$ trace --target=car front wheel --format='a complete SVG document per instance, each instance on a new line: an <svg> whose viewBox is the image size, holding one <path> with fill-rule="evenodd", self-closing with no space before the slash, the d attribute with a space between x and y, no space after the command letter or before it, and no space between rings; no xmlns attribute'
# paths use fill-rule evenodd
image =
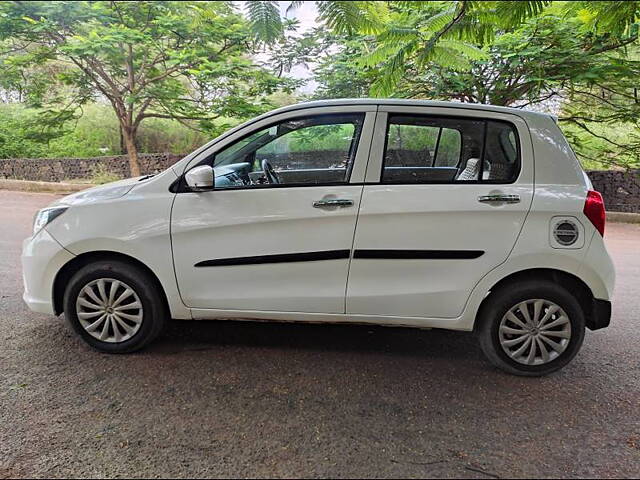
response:
<svg viewBox="0 0 640 480"><path fill-rule="evenodd" d="M574 358L581 346L584 338L585 326L584 314L576 298L560 285L542 281L530 281L513 286L505 287L491 293L480 313L478 333L481 348L491 363L501 369L513 374L527 376L541 376L562 368Z"/></svg>
<svg viewBox="0 0 640 480"><path fill-rule="evenodd" d="M166 316L166 308L155 279L139 267L119 261L104 260L86 265L73 275L67 286L64 297L64 306L65 316L77 333L91 346L101 351L112 353L125 353L140 349L157 337L161 330Z"/></svg>

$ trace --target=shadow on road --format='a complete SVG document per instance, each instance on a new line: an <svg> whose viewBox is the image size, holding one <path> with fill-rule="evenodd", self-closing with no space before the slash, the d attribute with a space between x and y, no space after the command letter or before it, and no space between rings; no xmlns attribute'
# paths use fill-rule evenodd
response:
<svg viewBox="0 0 640 480"><path fill-rule="evenodd" d="M208 349L217 346L230 346L287 349L317 351L384 353L395 355L446 358L451 361L456 358L478 359L481 353L471 332L457 332L434 329L430 330L396 327L383 327L371 325L347 325L230 321L204 321L188 322L173 320L167 326L160 339L147 350L166 353L190 350Z"/></svg>

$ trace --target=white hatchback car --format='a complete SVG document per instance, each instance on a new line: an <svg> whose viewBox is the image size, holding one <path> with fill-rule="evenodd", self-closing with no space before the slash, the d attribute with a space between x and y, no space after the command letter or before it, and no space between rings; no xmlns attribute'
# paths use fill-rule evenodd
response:
<svg viewBox="0 0 640 480"><path fill-rule="evenodd" d="M475 331L486 356L495 365L514 374L541 375L561 368L577 354L586 331L609 326L614 270L603 240L605 213L601 196L593 188L552 116L493 106L438 102L364 99L311 102L274 110L227 132L158 175L125 180L65 197L36 214L33 236L25 240L22 257L25 287L24 299L33 311L65 316L87 343L104 352L128 352L141 348L158 335L165 319L260 319L312 322L346 322Z"/></svg>

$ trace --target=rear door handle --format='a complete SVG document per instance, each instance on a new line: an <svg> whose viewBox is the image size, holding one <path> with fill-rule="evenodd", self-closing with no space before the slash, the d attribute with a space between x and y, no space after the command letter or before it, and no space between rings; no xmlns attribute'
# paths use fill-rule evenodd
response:
<svg viewBox="0 0 640 480"><path fill-rule="evenodd" d="M483 195L478 197L478 201L482 203L505 203L514 204L520 202L520 196L511 194L495 194L491 195Z"/></svg>
<svg viewBox="0 0 640 480"><path fill-rule="evenodd" d="M354 201L347 199L324 199L313 202L313 207L318 208L343 207L349 207L354 205Z"/></svg>

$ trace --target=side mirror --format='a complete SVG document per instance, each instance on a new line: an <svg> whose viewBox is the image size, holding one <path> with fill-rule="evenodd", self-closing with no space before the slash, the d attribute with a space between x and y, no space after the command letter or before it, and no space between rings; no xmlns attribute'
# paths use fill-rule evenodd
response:
<svg viewBox="0 0 640 480"><path fill-rule="evenodd" d="M206 191L214 188L214 172L212 167L208 165L203 165L190 169L185 175L185 181L189 188L194 191Z"/></svg>

